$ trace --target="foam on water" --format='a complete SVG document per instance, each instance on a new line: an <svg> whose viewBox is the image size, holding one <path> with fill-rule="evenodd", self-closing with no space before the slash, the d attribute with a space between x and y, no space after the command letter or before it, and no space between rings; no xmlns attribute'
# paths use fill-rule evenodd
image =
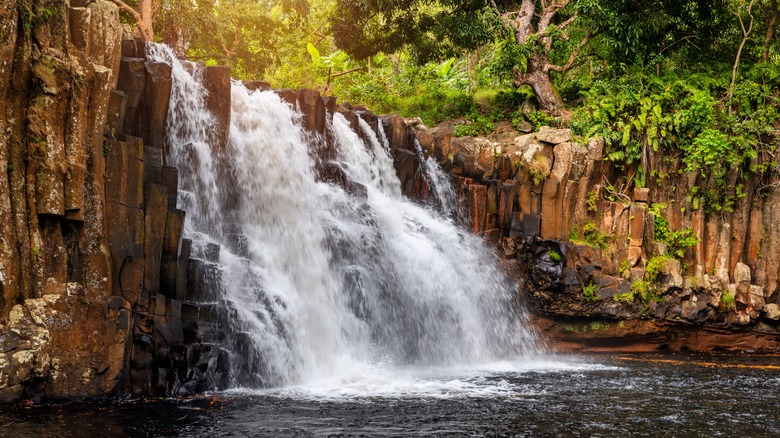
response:
<svg viewBox="0 0 780 438"><path fill-rule="evenodd" d="M588 372L615 371L620 367L589 363L581 363L562 358L551 360L538 359L534 360L521 359L514 361L504 361L476 366L447 368L433 367L401 367L378 363L351 363L334 375L316 382L279 388L261 389L237 388L230 390L228 394L239 396L265 396L294 399L324 401L367 401L373 399L421 399L504 398L533 397L545 395L547 390L536 386L513 382L517 378L536 373L564 373L585 378Z"/></svg>

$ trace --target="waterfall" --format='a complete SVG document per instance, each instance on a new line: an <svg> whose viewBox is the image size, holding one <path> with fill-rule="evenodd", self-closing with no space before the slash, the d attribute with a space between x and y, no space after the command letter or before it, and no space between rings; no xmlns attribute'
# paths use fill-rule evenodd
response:
<svg viewBox="0 0 780 438"><path fill-rule="evenodd" d="M232 352L233 385L251 387L275 387L317 381L351 366L380 363L384 366L457 366L531 355L537 346L510 280L499 270L497 257L480 239L452 222L455 198L446 177L431 158L425 166L443 210L415 203L403 197L384 132L375 133L368 123L359 119L360 136L340 113L330 115L327 127L336 152L331 164L340 167L351 183L348 188L318 179L312 136L301 127L301 115L272 91L252 92L236 82L231 86L232 116L227 150L217 153L211 148L213 119L205 106L206 93L196 66L181 64L165 46L150 45L147 56L173 65L173 85L168 122L168 160L180 170L179 208L187 211L186 237L193 241L193 257L205 259L215 243L221 246L218 261L212 262L215 304L226 317L221 336L225 348Z"/></svg>

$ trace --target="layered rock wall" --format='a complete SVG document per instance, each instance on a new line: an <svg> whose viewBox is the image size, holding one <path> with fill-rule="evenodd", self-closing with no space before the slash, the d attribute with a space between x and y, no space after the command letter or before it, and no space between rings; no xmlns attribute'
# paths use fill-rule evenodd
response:
<svg viewBox="0 0 780 438"><path fill-rule="evenodd" d="M641 319L763 333L774 336L775 348L780 347L778 268L780 231L774 222L778 187L758 180L742 185L736 197L735 182L730 189L734 205L719 211L706 209L701 187L708 183L698 174L684 172L681 161L654 156L657 171L647 178L647 188L635 188L634 176L605 159L601 140L573 140L570 130L542 127L539 132L523 135L504 125L487 138L453 137L451 125L429 129L417 124L416 137L423 148L453 174L458 187L465 221L473 230L496 244L527 292L529 305L536 314L556 318L603 318L607 320ZM669 248L666 242L656 241L656 214L668 225L668 233L686 231L695 244L689 248Z"/></svg>
<svg viewBox="0 0 780 438"><path fill-rule="evenodd" d="M121 393L176 395L226 384L227 357L205 333L213 332L209 309L201 305L202 297L188 290L188 245L181 235L186 214L176 209L177 171L164 163L165 127L171 85L170 66L145 61L143 43L125 39L117 7L107 0L74 0L62 2L12 0L0 6L0 194L0 402L26 397L73 398Z"/></svg>

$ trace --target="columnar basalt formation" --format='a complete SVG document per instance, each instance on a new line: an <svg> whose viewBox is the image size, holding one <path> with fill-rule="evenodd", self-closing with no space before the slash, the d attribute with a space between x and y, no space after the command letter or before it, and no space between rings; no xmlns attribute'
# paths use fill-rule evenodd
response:
<svg viewBox="0 0 780 438"><path fill-rule="evenodd" d="M171 87L171 66L145 61L144 44L124 38L118 10L112 2L103 0L74 0L67 2L6 2L0 15L0 130L0 166L4 171L0 181L0 402L27 397L73 398L121 393L180 395L226 385L227 356L214 342L213 320L197 288L188 288L189 243L181 237L186 213L176 210L177 171L165 164L165 124Z"/></svg>
<svg viewBox="0 0 780 438"><path fill-rule="evenodd" d="M582 323L602 319L606 327L623 320L646 320L657 326L657 333L669 333L668 326L696 324L704 337L709 330L757 334L770 340L756 344L765 349L780 349L779 297L777 235L773 217L778 187L755 181L743 189L747 196L738 197L732 211L706 212L701 194L696 191L698 175L681 171L681 162L656 158L660 171L647 179L647 188L634 188L631 178L604 158L604 143L595 139L574 141L569 130L543 127L537 132L523 135L504 125L487 138L453 137L451 124L429 129L417 123L416 137L428 155L434 155L455 177L465 221L473 230L498 245L507 265L519 278L529 306L537 315ZM689 229L696 243L684 252L671 254L665 243L655 241L656 214L668 221L668 232ZM713 349L738 349L741 343L728 345L716 340L708 342L676 342L676 348ZM604 333L604 338L630 335L630 329ZM561 329L555 335L562 339L572 336ZM658 342L655 349L672 348L669 343ZM551 331L566 325L542 324Z"/></svg>
<svg viewBox="0 0 780 438"><path fill-rule="evenodd" d="M179 174L166 160L170 153L165 128L172 85L171 66L147 60L145 43L130 38L120 24L117 6L106 0L73 0L54 7L43 1L29 5L34 12L46 9L46 19L22 14L23 5L10 2L2 16L0 83L0 126L6 135L0 137L0 168L5 169L0 184L0 402L29 397L78 398L116 394L149 395L185 395L228 386L230 353L221 347L231 343L241 355L240 332L227 344L229 309L220 303L220 247L214 244L193 254L192 242L182 236L187 213L176 208ZM327 119L340 112L362 136L358 116L378 133L379 119L364 108L351 108L313 90L280 90L279 95L301 111L322 178L363 193L365 188L349 180L341 169L329 161L335 156ZM231 163L218 153L226 148L230 123L230 70L223 67L204 67L203 76L208 93L207 106L214 116L212 148L228 171ZM407 194L428 192L415 146L413 130L401 123L406 140L392 145ZM232 253L242 257L242 235L225 229ZM267 84L253 81L248 87L267 89ZM236 208L227 196L226 213ZM229 192L231 171L224 172Z"/></svg>

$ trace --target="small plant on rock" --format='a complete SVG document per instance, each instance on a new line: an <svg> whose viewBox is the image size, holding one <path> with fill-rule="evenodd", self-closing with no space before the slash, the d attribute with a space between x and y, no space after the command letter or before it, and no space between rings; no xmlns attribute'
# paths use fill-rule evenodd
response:
<svg viewBox="0 0 780 438"><path fill-rule="evenodd" d="M587 192L586 204L586 208L589 213L596 213L598 210L598 192L594 190Z"/></svg>
<svg viewBox="0 0 780 438"><path fill-rule="evenodd" d="M531 162L529 166L529 171L534 184L536 186L540 185L550 174L551 170L551 164L549 158L543 155L536 155Z"/></svg>
<svg viewBox="0 0 780 438"><path fill-rule="evenodd" d="M549 257L552 262L557 263L561 261L562 259L562 255L558 252L552 249L548 251L548 253Z"/></svg>
<svg viewBox="0 0 780 438"><path fill-rule="evenodd" d="M623 260L620 265L619 270L619 275L622 277L626 278L631 268L629 263L628 260Z"/></svg>
<svg viewBox="0 0 780 438"><path fill-rule="evenodd" d="M594 283L592 282L586 285L583 285L582 290L583 295L586 301L597 301L598 299L597 292L599 287Z"/></svg>
<svg viewBox="0 0 780 438"><path fill-rule="evenodd" d="M726 311L736 311L735 295L728 291L723 291L721 295L721 303Z"/></svg>
<svg viewBox="0 0 780 438"><path fill-rule="evenodd" d="M607 233L602 233L597 225L592 222L587 222L582 229L582 235L584 240L588 245L597 247L603 250L605 250L609 244L614 238L614 235Z"/></svg>

